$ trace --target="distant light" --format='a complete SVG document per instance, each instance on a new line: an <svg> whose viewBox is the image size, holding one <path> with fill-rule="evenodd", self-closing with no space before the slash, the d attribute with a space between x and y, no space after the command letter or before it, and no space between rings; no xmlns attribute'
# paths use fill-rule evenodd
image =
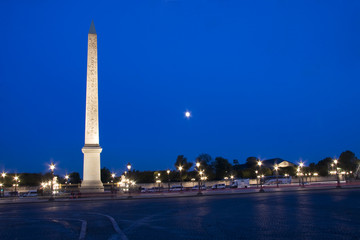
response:
<svg viewBox="0 0 360 240"><path fill-rule="evenodd" d="M186 111L185 113L185 117L188 118L190 118L191 114L189 111Z"/></svg>
<svg viewBox="0 0 360 240"><path fill-rule="evenodd" d="M53 171L55 169L55 165L52 163L51 163L49 168Z"/></svg>

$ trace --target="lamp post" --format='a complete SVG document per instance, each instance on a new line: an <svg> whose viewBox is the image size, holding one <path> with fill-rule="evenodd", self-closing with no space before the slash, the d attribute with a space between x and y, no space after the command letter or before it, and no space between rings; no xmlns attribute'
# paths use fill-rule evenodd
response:
<svg viewBox="0 0 360 240"><path fill-rule="evenodd" d="M334 163L336 174L337 180L337 184L336 188L341 188L340 182L339 171L338 166L337 168L338 160L336 159L334 159Z"/></svg>
<svg viewBox="0 0 360 240"><path fill-rule="evenodd" d="M15 191L14 189L16 196L17 194L17 186L19 178L18 176L14 176L14 180L15 184L14 183Z"/></svg>
<svg viewBox="0 0 360 240"><path fill-rule="evenodd" d="M259 167L259 173L262 177L264 175L261 175L261 170L262 162L259 160L257 163L257 164ZM260 178L260 188L259 192L264 192L262 181L262 178Z"/></svg>
<svg viewBox="0 0 360 240"><path fill-rule="evenodd" d="M201 166L200 162L197 162L196 165L199 176L198 181L198 191L197 195L202 195L201 188L201 183L202 171L200 169L200 164Z"/></svg>
<svg viewBox="0 0 360 240"><path fill-rule="evenodd" d="M258 170L255 170L256 178L256 188L258 188L259 181L258 174Z"/></svg>
<svg viewBox="0 0 360 240"><path fill-rule="evenodd" d="M168 180L168 191L170 191L170 175L169 177L170 173L170 170L169 169L165 172L167 172Z"/></svg>
<svg viewBox="0 0 360 240"><path fill-rule="evenodd" d="M301 162L299 164L299 173L301 177L302 188L303 186L304 188L304 181L302 169L304 167L304 163L302 162Z"/></svg>
<svg viewBox="0 0 360 240"><path fill-rule="evenodd" d="M112 179L112 183L111 192L113 195L115 191L114 183L116 175L117 174L113 173L111 175Z"/></svg>
<svg viewBox="0 0 360 240"><path fill-rule="evenodd" d="M66 174L65 177L65 193L67 191L67 187L69 178L69 175Z"/></svg>
<svg viewBox="0 0 360 240"><path fill-rule="evenodd" d="M131 198L131 194L130 185L131 181L130 180L130 171L132 166L129 162L127 165L128 173L129 176L128 177L129 181L128 184L129 182L128 187L128 195L129 193L128 198Z"/></svg>
<svg viewBox="0 0 360 240"><path fill-rule="evenodd" d="M277 187L279 187L278 175L278 171L279 169L278 165L275 165L274 170L275 168L276 174L276 179Z"/></svg>
<svg viewBox="0 0 360 240"><path fill-rule="evenodd" d="M53 193L54 191L53 192L54 188L53 184L54 174L55 164L51 163L49 169L50 167L51 175L51 182L50 184L51 188L51 192L50 196L49 201L53 201L55 200L54 197Z"/></svg>
<svg viewBox="0 0 360 240"><path fill-rule="evenodd" d="M181 190L180 191L184 190L183 189L182 182L182 176L181 172L183 168L184 167L180 166L177 168L179 169L180 177L180 182Z"/></svg>
<svg viewBox="0 0 360 240"><path fill-rule="evenodd" d="M1 175L3 179L3 183L4 182L2 186L2 195L4 198L4 190L3 186L5 185L5 180L6 174L4 171Z"/></svg>
<svg viewBox="0 0 360 240"><path fill-rule="evenodd" d="M160 192L161 179L160 178L161 174L159 171L158 176L158 191Z"/></svg>

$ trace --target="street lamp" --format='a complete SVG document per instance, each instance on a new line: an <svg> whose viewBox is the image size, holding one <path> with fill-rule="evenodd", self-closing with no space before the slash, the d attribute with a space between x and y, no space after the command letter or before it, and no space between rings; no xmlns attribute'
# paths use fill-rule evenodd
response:
<svg viewBox="0 0 360 240"><path fill-rule="evenodd" d="M299 167L298 170L299 168L299 173L301 177L302 188L303 186L304 188L304 182L302 168L304 167L304 163L302 162L299 163Z"/></svg>
<svg viewBox="0 0 360 240"><path fill-rule="evenodd" d="M278 171L279 169L278 165L275 165L274 170L275 168L276 174L276 179L277 187L279 187L278 175Z"/></svg>
<svg viewBox="0 0 360 240"><path fill-rule="evenodd" d="M114 194L115 190L114 183L116 175L115 173L112 173L111 176L113 180L112 181L111 193Z"/></svg>
<svg viewBox="0 0 360 240"><path fill-rule="evenodd" d="M55 199L54 200L53 190L54 186L53 185L54 174L55 164L51 163L49 169L50 167L51 173L51 192L50 196L49 201L54 201Z"/></svg>
<svg viewBox="0 0 360 240"><path fill-rule="evenodd" d="M161 184L160 186L161 182L161 178L160 180L161 173L159 171L158 176L158 190L160 193L160 188Z"/></svg>
<svg viewBox="0 0 360 240"><path fill-rule="evenodd" d="M15 191L16 196L17 194L17 185L19 177L17 176L15 176L14 179L15 185L14 183Z"/></svg>
<svg viewBox="0 0 360 240"><path fill-rule="evenodd" d="M129 162L127 165L128 173L128 177L129 181L128 184L129 182L128 187L128 194L129 194L128 198L131 198L130 183L130 171L132 166Z"/></svg>
<svg viewBox="0 0 360 240"><path fill-rule="evenodd" d="M182 181L182 176L181 172L183 168L184 167L180 166L178 167L180 175L180 180L181 184L180 182L181 188L181 192L183 190Z"/></svg>
<svg viewBox="0 0 360 240"><path fill-rule="evenodd" d="M198 185L198 194L196 195L202 195L201 188L201 183L202 171L200 169L200 164L201 166L200 162L197 162L196 165L199 176Z"/></svg>
<svg viewBox="0 0 360 240"><path fill-rule="evenodd" d="M67 187L69 178L69 175L66 174L65 177L65 182L66 186L65 189L65 193L67 191Z"/></svg>
<svg viewBox="0 0 360 240"><path fill-rule="evenodd" d="M169 177L170 173L170 170L169 169L165 172L167 172L168 178L168 191L170 191L170 175Z"/></svg>
<svg viewBox="0 0 360 240"><path fill-rule="evenodd" d="M337 181L337 185L336 188L341 188L340 184L340 180L339 173L337 165L338 164L338 160L336 159L334 159L334 164L336 172Z"/></svg>
<svg viewBox="0 0 360 240"><path fill-rule="evenodd" d="M259 160L257 163L257 164L259 167L259 173L262 177L264 175L261 175L261 170L262 162ZM260 188L259 192L264 192L263 186L262 183L262 178L260 178Z"/></svg>
<svg viewBox="0 0 360 240"><path fill-rule="evenodd" d="M258 188L258 182L259 184L258 179L259 179L258 176L258 170L255 170L256 177L256 181L257 185L256 183L256 188Z"/></svg>

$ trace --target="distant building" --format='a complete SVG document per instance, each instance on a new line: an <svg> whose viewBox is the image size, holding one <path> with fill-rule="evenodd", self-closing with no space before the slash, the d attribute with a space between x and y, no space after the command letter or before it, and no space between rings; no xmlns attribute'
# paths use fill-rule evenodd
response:
<svg viewBox="0 0 360 240"><path fill-rule="evenodd" d="M280 158L273 158L275 159L270 159L262 161L262 165L265 167L272 168L277 164L279 168L283 168L291 166L294 167L296 167L296 164L293 163L282 159Z"/></svg>

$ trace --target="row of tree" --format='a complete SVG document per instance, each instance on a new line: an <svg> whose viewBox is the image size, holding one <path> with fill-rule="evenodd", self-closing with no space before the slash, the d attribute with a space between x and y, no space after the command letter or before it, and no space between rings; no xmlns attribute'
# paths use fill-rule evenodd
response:
<svg viewBox="0 0 360 240"><path fill-rule="evenodd" d="M254 157L248 157L245 164L239 164L237 160L233 160L231 164L229 160L222 157L217 157L214 159L208 154L200 154L193 163L189 161L183 155L179 155L174 163L175 170L166 171L168 170L156 171L142 171L134 170L128 173L128 177L139 183L153 183L156 179L160 179L163 182L172 181L186 181L197 180L199 176L199 172L195 165L196 161L200 163L200 170L204 172L204 176L206 176L207 180L222 180L225 178L231 178L231 176L235 178L256 178L259 173L258 158ZM311 174L316 173L320 176L328 176L330 172L335 169L333 158L328 157L316 163L311 163L307 166L304 166L301 171L304 173ZM343 171L355 173L360 164L360 160L356 157L354 153L350 151L344 151L339 157L337 166ZM277 171L279 175L283 175L287 174L291 176L296 176L298 166L290 166L288 167L281 168ZM110 171L106 168L103 168L101 174L103 183L114 181L112 180ZM261 175L267 176L276 174L274 167L267 167L263 166L261 169Z"/></svg>
<svg viewBox="0 0 360 240"><path fill-rule="evenodd" d="M245 164L239 164L237 160L233 160L231 164L229 160L222 157L217 157L214 159L208 154L201 154L192 162L182 155L178 156L174 164L175 170L147 171L132 170L126 174L126 177L138 183L153 183L157 178L163 182L186 181L197 180L199 176L199 169L203 172L202 176L206 176L207 180L221 180L232 177L237 178L256 178L259 170L258 163L259 159L255 157L248 157ZM334 159L328 157L316 163L311 163L302 169L302 173L317 173L321 176L328 176L330 171L334 170ZM354 153L350 151L344 151L339 157L337 166L343 170L355 174L360 164L360 160L356 157ZM19 186L38 186L43 182L48 182L51 178L51 173L23 173L19 175L20 179ZM101 181L104 183L118 182L120 179L119 175L113 179L110 170L105 167L101 169ZM281 175L289 174L291 176L296 176L297 170L297 166L290 166L285 168L280 168L278 174ZM14 183L14 178L15 174L7 174L1 181L5 187L11 187ZM80 175L77 171L69 174L69 178L68 183L75 184L81 183ZM273 167L261 167L261 174L266 176L271 175L275 175L275 171ZM62 176L57 176L59 183L65 183L66 179ZM201 163L198 170L193 163Z"/></svg>

